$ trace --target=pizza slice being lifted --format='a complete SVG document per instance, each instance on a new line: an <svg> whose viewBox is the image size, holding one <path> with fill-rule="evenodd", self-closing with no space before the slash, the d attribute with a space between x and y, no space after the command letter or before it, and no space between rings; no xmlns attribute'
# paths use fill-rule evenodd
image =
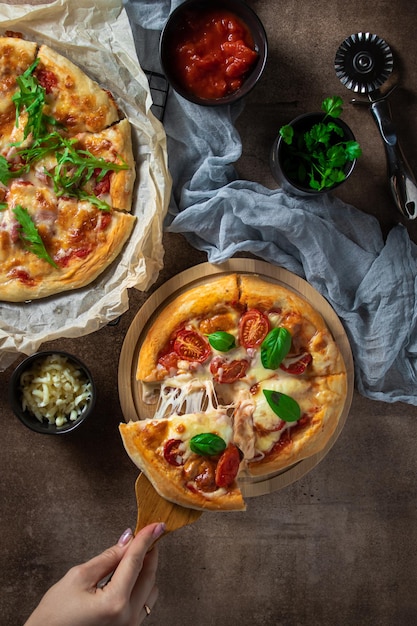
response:
<svg viewBox="0 0 417 626"><path fill-rule="evenodd" d="M182 506L202 510L245 510L245 505L237 481L241 460L241 453L233 441L233 423L226 411L221 409L208 411L178 416L174 415L167 418L132 421L119 426L123 444L132 461L142 470L159 494L166 499Z"/></svg>

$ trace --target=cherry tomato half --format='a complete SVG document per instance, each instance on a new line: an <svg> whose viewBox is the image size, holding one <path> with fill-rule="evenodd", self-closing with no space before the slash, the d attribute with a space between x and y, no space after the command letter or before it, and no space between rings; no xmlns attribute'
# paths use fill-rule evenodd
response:
<svg viewBox="0 0 417 626"><path fill-rule="evenodd" d="M174 343L174 350L180 357L182 359L190 361L204 362L211 354L211 349L207 340L200 334L194 330L181 329L177 334Z"/></svg>
<svg viewBox="0 0 417 626"><path fill-rule="evenodd" d="M240 462L240 454L238 449L234 444L230 444L222 454L217 465L215 479L217 487L229 487L234 481L238 473Z"/></svg>
<svg viewBox="0 0 417 626"><path fill-rule="evenodd" d="M246 348L253 348L259 346L265 338L270 328L268 317L263 313L256 309L250 309L241 316L239 323L239 339L241 344Z"/></svg>
<svg viewBox="0 0 417 626"><path fill-rule="evenodd" d="M245 360L246 359L238 360L228 361L220 357L213 359L210 365L210 370L215 382L222 384L224 383L229 384L235 382L244 376L249 366L249 361Z"/></svg>
<svg viewBox="0 0 417 626"><path fill-rule="evenodd" d="M170 439L165 443L163 452L165 460L171 465L175 466L179 466L183 464L182 456L179 451L179 447L182 441L178 439Z"/></svg>

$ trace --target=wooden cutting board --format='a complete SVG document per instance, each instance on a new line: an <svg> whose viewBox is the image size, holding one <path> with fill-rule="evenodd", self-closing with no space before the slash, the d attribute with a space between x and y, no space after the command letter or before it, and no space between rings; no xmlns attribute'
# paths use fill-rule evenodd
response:
<svg viewBox="0 0 417 626"><path fill-rule="evenodd" d="M166 533L176 530L194 522L202 515L201 511L180 506L169 501L159 495L145 475L141 473L136 480L135 487L137 506L137 520L135 534L147 525L156 522L164 522L166 525Z"/></svg>

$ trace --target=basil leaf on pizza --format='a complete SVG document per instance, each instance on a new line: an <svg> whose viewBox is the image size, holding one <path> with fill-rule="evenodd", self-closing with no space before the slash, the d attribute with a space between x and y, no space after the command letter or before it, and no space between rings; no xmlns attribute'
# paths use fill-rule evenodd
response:
<svg viewBox="0 0 417 626"><path fill-rule="evenodd" d="M226 442L219 436L214 433L201 433L192 437L190 441L190 447L192 451L198 454L210 456L218 454L224 451L226 447Z"/></svg>
<svg viewBox="0 0 417 626"><path fill-rule="evenodd" d="M267 369L276 370L280 364L288 353L291 347L291 340L292 340L290 332L285 327L279 327L271 330L267 335L261 345L261 361L263 366Z"/></svg>
<svg viewBox="0 0 417 626"><path fill-rule="evenodd" d="M234 348L236 344L234 336L224 331L217 331L208 335L208 339L211 346L216 350L222 352L227 352L233 348Z"/></svg>
<svg viewBox="0 0 417 626"><path fill-rule="evenodd" d="M291 397L280 392L266 389L262 390L269 405L276 415L282 420L286 422L294 422L299 420L301 416L301 410L299 404Z"/></svg>
<svg viewBox="0 0 417 626"><path fill-rule="evenodd" d="M322 316L294 290L249 272L228 273L184 289L156 312L140 347L136 374L143 403L155 406L152 419L141 427L141 419L130 428L145 433L138 438L133 435L127 451L158 488L163 483L165 497L194 508L217 510L231 509L229 484L235 496L235 487L247 476L267 476L286 469L324 449L334 433L345 406L348 380L343 357ZM166 460L157 477L153 471L163 448L156 440L152 453L148 446L153 442L150 430L155 430L155 438L173 447L169 465L170 479L165 474ZM216 435L223 439L226 446L217 440ZM240 507L237 499L232 508Z"/></svg>

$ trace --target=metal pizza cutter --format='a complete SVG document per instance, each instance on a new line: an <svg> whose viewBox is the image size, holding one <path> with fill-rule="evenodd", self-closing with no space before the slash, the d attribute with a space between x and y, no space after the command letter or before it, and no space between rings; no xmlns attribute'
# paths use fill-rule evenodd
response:
<svg viewBox="0 0 417 626"><path fill-rule="evenodd" d="M380 88L390 76L393 69L393 56L390 48L386 42L375 34L359 32L350 36L344 40L338 49L335 58L335 68L337 76L346 87L356 93L368 96L369 107L380 132L384 145L387 162L388 175L392 194L398 209L407 219L415 219L417 215L417 184L400 146L392 118L388 98L397 85L395 85L384 94L380 92ZM354 99L353 104L363 104L368 102Z"/></svg>

